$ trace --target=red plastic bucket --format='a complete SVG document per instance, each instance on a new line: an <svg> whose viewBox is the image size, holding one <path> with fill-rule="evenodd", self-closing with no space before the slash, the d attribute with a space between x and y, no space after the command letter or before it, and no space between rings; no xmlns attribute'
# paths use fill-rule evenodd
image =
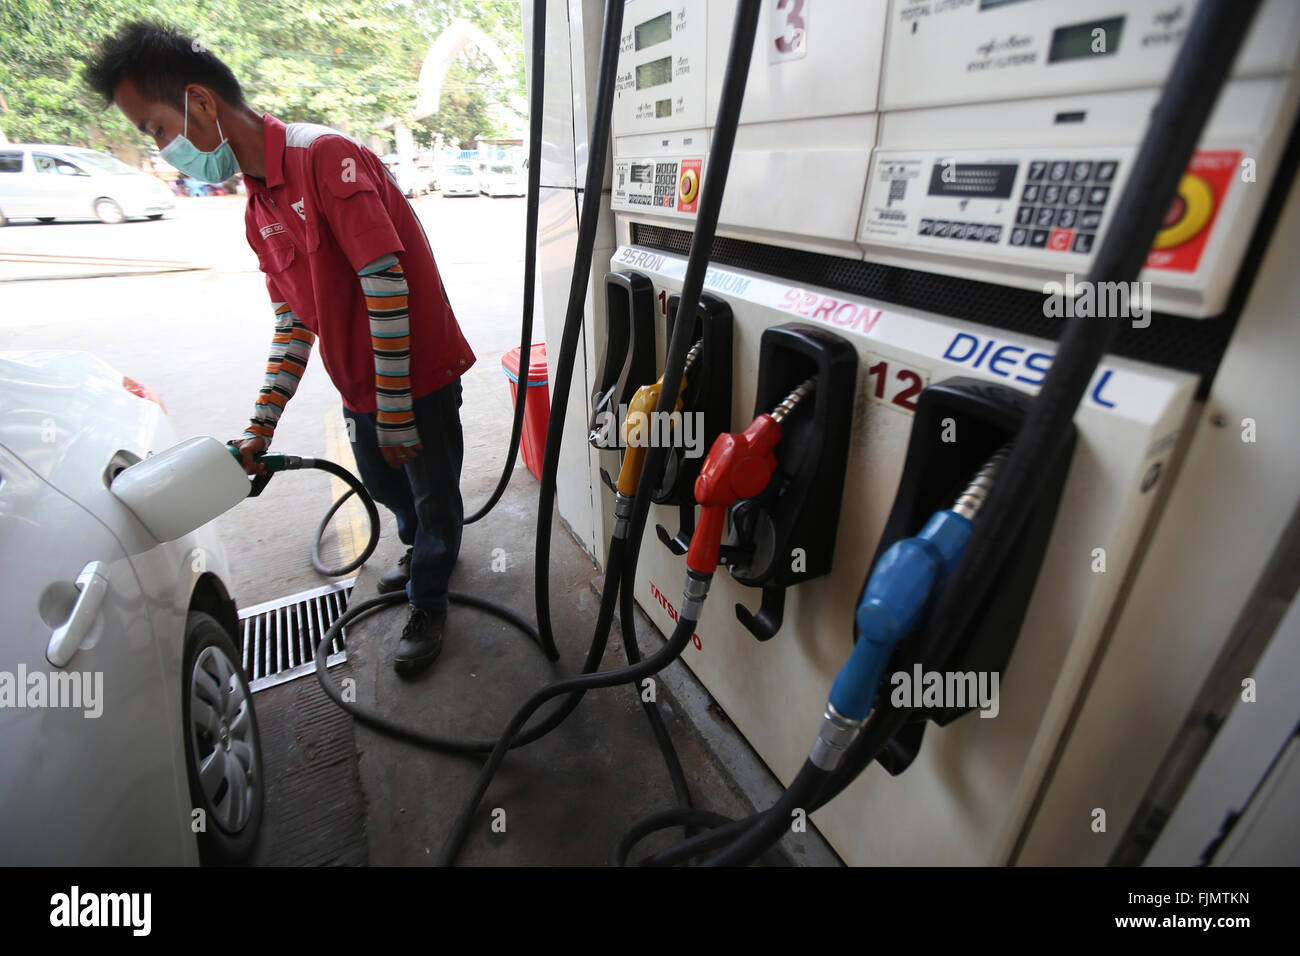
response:
<svg viewBox="0 0 1300 956"><path fill-rule="evenodd" d="M528 376L528 394L526 400L523 425L520 441L520 448L525 465L534 476L541 480L550 410L546 348L545 344L535 344L531 346ZM517 400L520 361L520 350L517 346L503 356L502 366L510 383L512 407Z"/></svg>

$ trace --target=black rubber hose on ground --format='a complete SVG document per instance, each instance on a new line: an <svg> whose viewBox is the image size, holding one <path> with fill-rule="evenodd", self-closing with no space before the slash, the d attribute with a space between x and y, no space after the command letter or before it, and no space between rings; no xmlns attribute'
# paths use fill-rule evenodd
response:
<svg viewBox="0 0 1300 956"><path fill-rule="evenodd" d="M444 843L439 855L439 864L448 866L453 864L468 835L473 818L494 776L523 725L540 706L557 696L637 682L658 672L678 658L690 641L697 621L682 614L673 633L663 647L636 665L607 671L581 675L558 681L532 694L518 710L500 737Z"/></svg>
<svg viewBox="0 0 1300 956"><path fill-rule="evenodd" d="M600 214L604 176L609 148L611 118L622 24L623 0L606 0L594 119L587 156L587 170L577 245L565 320L554 378L551 384L551 412L549 417L542 478L538 502L535 553L535 599L538 630L548 657L553 661L558 659L550 616L549 589L549 565L553 517L560 452L579 338L582 331L586 296Z"/></svg>
<svg viewBox="0 0 1300 956"><path fill-rule="evenodd" d="M380 609L404 602L407 598L403 591L374 598L351 607L324 632L314 650L316 676L327 696L360 723L391 738L437 752L463 754L481 754L493 752L503 739L458 740L410 728L345 699L340 690L329 677L327 668L328 648L343 628ZM612 621L624 553L621 540L616 542L611 548L597 625L597 635L608 635ZM579 689L546 717L511 738L506 744L507 749L519 747L535 741L558 726L577 706L584 691ZM451 603L478 608L515 626L540 645L539 636L531 624L509 608L474 596L450 592ZM604 653L605 641L594 640L585 663L585 674L594 671Z"/></svg>

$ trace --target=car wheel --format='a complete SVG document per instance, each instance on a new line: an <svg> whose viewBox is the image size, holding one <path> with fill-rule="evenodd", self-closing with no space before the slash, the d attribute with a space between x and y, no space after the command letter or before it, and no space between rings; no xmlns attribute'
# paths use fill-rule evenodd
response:
<svg viewBox="0 0 1300 956"><path fill-rule="evenodd" d="M54 221L56 217L37 217L37 221L43 223L49 223Z"/></svg>
<svg viewBox="0 0 1300 956"><path fill-rule="evenodd" d="M259 733L253 702L233 641L215 617L193 610L188 616L183 665L183 717L187 771L194 809L202 811L204 830L197 834L202 864L231 864L246 861L256 846L262 817L265 791Z"/></svg>
<svg viewBox="0 0 1300 956"><path fill-rule="evenodd" d="M120 206L113 200L106 198L101 198L95 202L94 211L99 220L104 223L122 223L126 218Z"/></svg>

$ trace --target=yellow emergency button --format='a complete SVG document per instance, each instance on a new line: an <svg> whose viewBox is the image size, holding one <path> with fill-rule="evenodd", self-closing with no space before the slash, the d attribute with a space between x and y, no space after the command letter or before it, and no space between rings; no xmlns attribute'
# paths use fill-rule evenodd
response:
<svg viewBox="0 0 1300 956"><path fill-rule="evenodd" d="M1181 245L1192 239L1203 229L1210 219L1214 208L1214 197L1212 189L1204 179L1196 174L1188 173L1183 176L1166 218L1164 227L1157 233L1153 248L1164 249Z"/></svg>
<svg viewBox="0 0 1300 956"><path fill-rule="evenodd" d="M682 171L679 181L679 201L684 204L691 204L695 199L699 190L699 179L698 172L691 167Z"/></svg>

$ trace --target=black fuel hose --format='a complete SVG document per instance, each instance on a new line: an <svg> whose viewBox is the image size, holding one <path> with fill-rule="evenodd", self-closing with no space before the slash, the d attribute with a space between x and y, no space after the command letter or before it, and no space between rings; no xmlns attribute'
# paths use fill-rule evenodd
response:
<svg viewBox="0 0 1300 956"><path fill-rule="evenodd" d="M349 490L335 501L318 525L312 544L311 555L312 565L317 572L328 577L342 576L358 568L368 560L378 545L380 534L380 517L375 503L358 478L345 468L333 462L324 459L303 457L295 468L312 469L324 471L338 478L349 486ZM359 556L349 563L335 569L325 567L320 554L321 542L326 529L336 512L355 493L366 508L370 530L367 544Z"/></svg>
<svg viewBox="0 0 1300 956"><path fill-rule="evenodd" d="M639 687L633 687L638 696L664 760L671 783L680 808L689 809L693 806L688 783L678 755L659 708L657 692L648 698ZM625 575L621 583L620 600L620 625L622 630L624 651L629 666L634 666L642 660L635 630L635 602L633 584Z"/></svg>
<svg viewBox="0 0 1300 956"><path fill-rule="evenodd" d="M539 633L545 638L549 625L548 570L551 518L563 425L589 270L582 262L591 258L597 209L592 196L602 188L616 60L621 31L622 5L616 0L608 0L602 47L597 116L593 130L583 211L579 241L557 374L557 399L553 399L542 488L538 509L536 593ZM700 205L679 300L678 314L691 315L698 309L726 183L756 35L760 0L739 0L709 160L700 195ZM442 865L452 865L466 838L474 814L504 757L514 732L540 703L569 685L587 688L608 687L649 676L679 657L691 635L689 629L677 647L685 618L681 619L668 644L638 665L561 681L540 691L527 701L500 739L445 842L439 858ZM654 443L648 450L635 496L627 541L636 543L629 547L622 586L633 589L635 569L648 513L653 476L662 473L668 449ZM677 323L669 345L656 413L664 414L675 409L693 332L685 322ZM593 177L593 163L599 154L601 175Z"/></svg>
<svg viewBox="0 0 1300 956"><path fill-rule="evenodd" d="M623 0L606 0L594 119L587 156L587 170L577 245L564 325L552 388L542 479L538 502L535 553L535 600L538 630L548 657L553 661L558 659L550 615L549 590L549 564L554 504L561 446L579 338L583 325L585 299L594 251L609 143L623 12Z"/></svg>
<svg viewBox="0 0 1300 956"><path fill-rule="evenodd" d="M530 117L528 191L526 202L525 247L520 344L520 364L511 433L507 448L507 458L495 488L486 503L463 520L464 525L475 523L487 515L500 500L513 474L521 438L529 380L529 371L534 318L534 305L540 190L540 177L544 111L545 33L546 0L533 0L534 24L531 49L533 73L530 95ZM377 511L369 515L376 533L369 548L360 558L338 570L325 569L319 557L320 546L326 528L334 515L355 492L355 486L335 500L318 527L312 548L313 567L325 576L341 576L361 566L373 551L377 541ZM345 475L331 472L346 481Z"/></svg>
<svg viewBox="0 0 1300 956"><path fill-rule="evenodd" d="M983 602L1035 502L1043 492L1050 469L1046 467L1060 451L1077 408L1117 330L1116 320L1076 316L1068 321L1055 358L991 490L958 565L950 575L924 627L912 656L917 660L945 661ZM1138 275L1259 5L1257 0L1207 0L1198 6L1155 109L1129 178L1087 280L1095 284L1132 281ZM855 742L873 746L851 747L840 768L820 781L813 806L819 808L847 787L912 715L909 708L893 708ZM743 865L750 862L785 831L788 822L774 811L786 804L784 796L772 810L749 819L744 833L729 847L709 862L714 865Z"/></svg>
<svg viewBox="0 0 1300 956"><path fill-rule="evenodd" d="M534 293L536 270L544 106L546 0L534 0L531 54L532 71L529 109L530 113L528 192L526 204L525 249L519 368L511 435L508 444L507 459L493 493L481 507L464 519L463 525L475 523L488 514L500 500L513 474L520 442L528 392L534 315Z"/></svg>

